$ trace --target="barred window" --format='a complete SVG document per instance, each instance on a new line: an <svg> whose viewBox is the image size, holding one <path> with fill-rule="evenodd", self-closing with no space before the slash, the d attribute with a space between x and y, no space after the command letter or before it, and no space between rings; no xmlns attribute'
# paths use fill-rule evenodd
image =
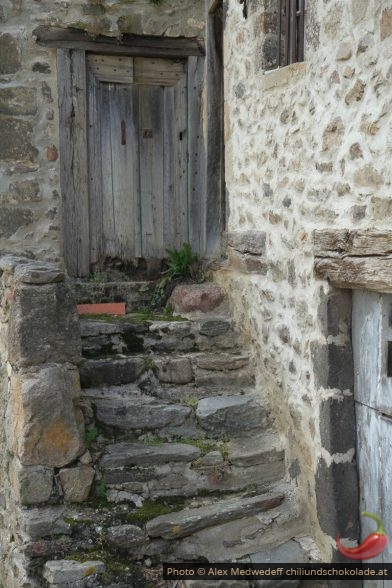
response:
<svg viewBox="0 0 392 588"><path fill-rule="evenodd" d="M278 0L277 36L278 40L277 47L277 67L282 67L294 63L304 61L304 32L305 10L305 0Z"/></svg>

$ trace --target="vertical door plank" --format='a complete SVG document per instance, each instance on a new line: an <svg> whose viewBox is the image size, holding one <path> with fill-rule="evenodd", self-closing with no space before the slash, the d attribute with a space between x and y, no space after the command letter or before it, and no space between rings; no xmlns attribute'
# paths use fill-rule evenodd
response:
<svg viewBox="0 0 392 588"><path fill-rule="evenodd" d="M163 109L163 88L156 86L140 86L139 93L139 121L140 167L141 216L143 257L158 259L164 257L165 248L163 234Z"/></svg>
<svg viewBox="0 0 392 588"><path fill-rule="evenodd" d="M189 224L188 220L189 216L188 199L188 94L188 79L186 73L174 88L175 114L175 128L174 139L175 175L175 230L176 234L175 243L176 247L180 248L184 243L188 243L190 239L189 234Z"/></svg>
<svg viewBox="0 0 392 588"><path fill-rule="evenodd" d="M381 302L381 297L379 293L360 291L353 291L353 341L354 363L355 395L355 400L373 408L377 407L379 391L380 357Z"/></svg>
<svg viewBox="0 0 392 588"><path fill-rule="evenodd" d="M90 221L90 263L99 269L103 253L103 223L102 212L103 208L102 195L102 165L101 142L101 120L102 116L101 93L101 86L90 69L88 73L89 95L88 112L89 110L89 127L88 131L89 140L88 144L89 156L89 195L90 213L89 217Z"/></svg>
<svg viewBox="0 0 392 588"><path fill-rule="evenodd" d="M392 295L388 294L381 294L381 320L380 355L380 382L377 409L383 413L392 417L392 377L388 376L388 350L389 342L392 342Z"/></svg>
<svg viewBox="0 0 392 588"><path fill-rule="evenodd" d="M61 169L61 186L63 203L65 262L69 273L74 276L87 276L90 271L89 201L88 190L88 150L87 115L87 81L85 55L84 51L58 49L57 55L57 63L59 98Z"/></svg>
<svg viewBox="0 0 392 588"><path fill-rule="evenodd" d="M190 57L188 63L188 149L189 153L188 184L189 240L191 245L194 250L204 253L205 245L206 189L205 182L205 158L203 130L202 96L204 81L204 58Z"/></svg>
<svg viewBox="0 0 392 588"><path fill-rule="evenodd" d="M115 257L126 260L138 255L136 248L140 241L139 232L140 215L139 210L139 196L138 141L133 128L134 114L133 94L131 85L115 84L112 89L110 108L111 150L112 169L114 230L113 241L115 245Z"/></svg>
<svg viewBox="0 0 392 588"><path fill-rule="evenodd" d="M102 91L101 142L102 164L102 206L103 228L103 254L104 258L111 257L115 257L116 252L115 239L115 225L113 183L113 172L112 157L111 134L110 106L113 94L113 84L102 84Z"/></svg>
<svg viewBox="0 0 392 588"><path fill-rule="evenodd" d="M165 87L163 91L164 93L164 122L163 153L163 174L164 178L163 195L164 200L163 205L163 238L165 248L172 248L177 246L176 238L177 230L177 210L175 198L176 186L176 173L175 151L172 147L176 144L175 129L174 87Z"/></svg>

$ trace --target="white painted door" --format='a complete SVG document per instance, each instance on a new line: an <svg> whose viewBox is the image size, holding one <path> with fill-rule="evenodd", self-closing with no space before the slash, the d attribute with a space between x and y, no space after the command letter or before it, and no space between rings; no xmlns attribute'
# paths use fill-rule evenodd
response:
<svg viewBox="0 0 392 588"><path fill-rule="evenodd" d="M379 556L368 563L385 563L392 562L392 295L358 291L353 292L353 339L355 382L355 397L357 424L357 452L360 486L360 511L368 511L379 515L383 521L390 543L385 551ZM360 516L361 541L375 530L375 522L368 518ZM386 588L389 582L381 580L364 581L364 588Z"/></svg>

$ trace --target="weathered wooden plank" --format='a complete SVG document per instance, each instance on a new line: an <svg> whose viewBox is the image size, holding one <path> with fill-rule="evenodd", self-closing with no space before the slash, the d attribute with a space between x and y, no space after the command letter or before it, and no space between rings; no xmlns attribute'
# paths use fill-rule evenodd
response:
<svg viewBox="0 0 392 588"><path fill-rule="evenodd" d="M370 407L376 408L378 403L380 371L381 367L380 346L382 296L378 293L358 290L353 292L352 340L353 344L354 372L354 388L355 400Z"/></svg>
<svg viewBox="0 0 392 588"><path fill-rule="evenodd" d="M185 68L185 61L178 59L175 60L154 58L135 58L134 63L134 79L135 83L165 86L173 86L181 79L184 74Z"/></svg>
<svg viewBox="0 0 392 588"><path fill-rule="evenodd" d="M102 90L101 141L102 163L102 199L103 237L102 251L104 258L111 257L115 257L116 253L115 232L116 230L114 222L115 217L114 212L113 173L114 169L112 159L111 133L110 104L112 99L113 87L111 84L102 84Z"/></svg>
<svg viewBox="0 0 392 588"><path fill-rule="evenodd" d="M174 141L173 146L175 169L175 188L174 211L175 237L175 245L178 249L185 243L189 243L188 202L188 96L188 80L186 72L180 81L174 88L175 111L174 130Z"/></svg>
<svg viewBox="0 0 392 588"><path fill-rule="evenodd" d="M196 55L205 55L203 41L199 39L191 39L182 37L170 38L151 36L123 35L121 39L99 35L92 40L91 35L84 31L77 29L57 27L43 25L36 28L33 32L38 44L50 47L74 49L80 49L86 51L96 51L102 53L118 54L139 56L143 55L169 57L176 57Z"/></svg>
<svg viewBox="0 0 392 588"><path fill-rule="evenodd" d="M133 58L125 56L117 56L98 54L94 54L92 55L88 55L88 64L94 75L100 82L114 82L122 84L129 84L133 82Z"/></svg>
<svg viewBox="0 0 392 588"><path fill-rule="evenodd" d="M392 254L392 231L379 231L372 229L362 230L324 229L314 231L314 252L316 257L328 257L346 255L360 256L375 255L387 255Z"/></svg>
<svg viewBox="0 0 392 588"><path fill-rule="evenodd" d="M133 129L134 111L133 94L132 87L128 85L115 84L112 89L110 108L111 148L113 196L114 231L113 240L115 244L115 256L125 260L136 257L141 253L135 249L140 244L140 231L138 226L140 221L139 198L139 186L138 141ZM138 98L137 92L134 99Z"/></svg>
<svg viewBox="0 0 392 588"><path fill-rule="evenodd" d="M388 293L392 293L392 256L384 257L354 257L332 258L319 258L315 260L315 273L319 278L328 279L336 287L368 290Z"/></svg>
<svg viewBox="0 0 392 588"><path fill-rule="evenodd" d="M58 50L57 55L57 63L59 98L61 168L61 186L63 202L63 215L65 259L68 272L74 276L87 276L90 271L89 201L88 170L87 93L87 87L85 55L83 51Z"/></svg>
<svg viewBox="0 0 392 588"><path fill-rule="evenodd" d="M102 259L103 233L103 221L102 180L101 128L102 108L101 104L102 100L101 87L90 68L88 74L89 96L88 108L89 118L89 182L89 203L90 235L90 263L98 267Z"/></svg>
<svg viewBox="0 0 392 588"><path fill-rule="evenodd" d="M163 235L164 243L166 248L171 248L176 246L176 208L175 203L176 179L175 175L176 169L175 153L173 147L175 144L175 127L174 122L175 116L174 93L174 87L166 87L164 90L164 115L163 120L164 124L163 151L163 155L164 159L163 164Z"/></svg>
<svg viewBox="0 0 392 588"><path fill-rule="evenodd" d="M143 257L159 259L165 257L165 246L163 236L163 123L163 88L156 86L140 86L139 93L140 178L141 206L141 217Z"/></svg>
<svg viewBox="0 0 392 588"><path fill-rule="evenodd" d="M188 61L188 148L189 156L188 179L189 240L193 250L203 253L205 249L206 203L205 158L205 149L203 131L203 120L202 97L204 82L204 58L190 57Z"/></svg>
<svg viewBox="0 0 392 588"><path fill-rule="evenodd" d="M223 118L223 41L222 2L218 3L214 13L209 15L207 23L207 100L207 130L208 136L207 140L206 175L206 207L208 211L206 218L206 255L215 255L219 250L221 242L221 236L224 226L225 219L224 194L224 151Z"/></svg>

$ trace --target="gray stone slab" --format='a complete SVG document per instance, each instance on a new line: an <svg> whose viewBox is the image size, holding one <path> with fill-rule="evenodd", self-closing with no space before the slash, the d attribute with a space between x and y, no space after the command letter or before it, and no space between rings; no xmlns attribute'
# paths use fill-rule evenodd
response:
<svg viewBox="0 0 392 588"><path fill-rule="evenodd" d="M265 231L250 230L246 231L235 231L227 233L227 241L229 246L243 254L248 253L255 255L264 255L266 251L266 235Z"/></svg>
<svg viewBox="0 0 392 588"><path fill-rule="evenodd" d="M253 396L241 395L233 396L217 396L209 398L205 398L199 401L196 413L197 418L201 426L206 430L215 435L223 433L233 434L233 432L240 435L253 434L255 430L265 428L268 423L268 413L256 400Z"/></svg>
<svg viewBox="0 0 392 588"><path fill-rule="evenodd" d="M134 555L137 550L145 545L147 541L147 536L144 530L134 525L120 525L116 526L108 527L105 540L112 549L130 553Z"/></svg>
<svg viewBox="0 0 392 588"><path fill-rule="evenodd" d="M85 580L90 576L96 575L104 572L106 568L104 563L101 561L91 561L81 562L70 560L47 561L44 567L43 576L51 586L59 586L63 587L70 586L75 586L75 583Z"/></svg>
<svg viewBox="0 0 392 588"><path fill-rule="evenodd" d="M193 379L193 371L191 362L189 358L177 358L166 357L162 358L153 359L159 381L163 383L184 384L190 383Z"/></svg>
<svg viewBox="0 0 392 588"><path fill-rule="evenodd" d="M211 354L196 356L194 360L195 363L198 368L213 371L226 371L224 370L232 371L240 369L249 365L249 356L245 355L223 354Z"/></svg>
<svg viewBox="0 0 392 588"><path fill-rule="evenodd" d="M148 522L146 527L148 534L152 537L162 537L165 539L177 539L191 534L201 529L262 512L276 507L280 505L284 499L284 495L280 493L272 493L243 499L238 498L223 500L211 505L198 508L194 508L178 512L160 516Z"/></svg>
<svg viewBox="0 0 392 588"><path fill-rule="evenodd" d="M197 447L187 444L173 443L164 443L150 446L145 444L125 443L120 443L107 446L106 453L100 462L102 467L112 468L130 465L160 465L164 463L177 462L190 462L200 458L201 452Z"/></svg>
<svg viewBox="0 0 392 588"><path fill-rule="evenodd" d="M26 510L21 512L22 527L23 529L31 539L38 539L49 536L58 535L70 535L72 531L71 526L64 521L65 508L62 506L53 506L49 507L37 508Z"/></svg>
<svg viewBox="0 0 392 588"><path fill-rule="evenodd" d="M20 282L28 284L50 284L64 281L65 277L64 271L59 268L54 264L45 263L33 261L16 267L14 273L15 279Z"/></svg>
<svg viewBox="0 0 392 588"><path fill-rule="evenodd" d="M252 563L309 563L309 558L305 551L298 542L294 540L291 540L276 547L269 549L265 549L259 552L250 555L250 559Z"/></svg>
<svg viewBox="0 0 392 588"><path fill-rule="evenodd" d="M118 359L113 358L97 359L90 359L85 361L80 367L81 387L88 388L99 386L112 386L131 383L136 381L143 373L147 368L144 358L139 356L130 356L130 357Z"/></svg>
<svg viewBox="0 0 392 588"><path fill-rule="evenodd" d="M223 335L227 333L231 328L231 319L213 319L211 320L200 321L199 333L208 337L215 337Z"/></svg>

